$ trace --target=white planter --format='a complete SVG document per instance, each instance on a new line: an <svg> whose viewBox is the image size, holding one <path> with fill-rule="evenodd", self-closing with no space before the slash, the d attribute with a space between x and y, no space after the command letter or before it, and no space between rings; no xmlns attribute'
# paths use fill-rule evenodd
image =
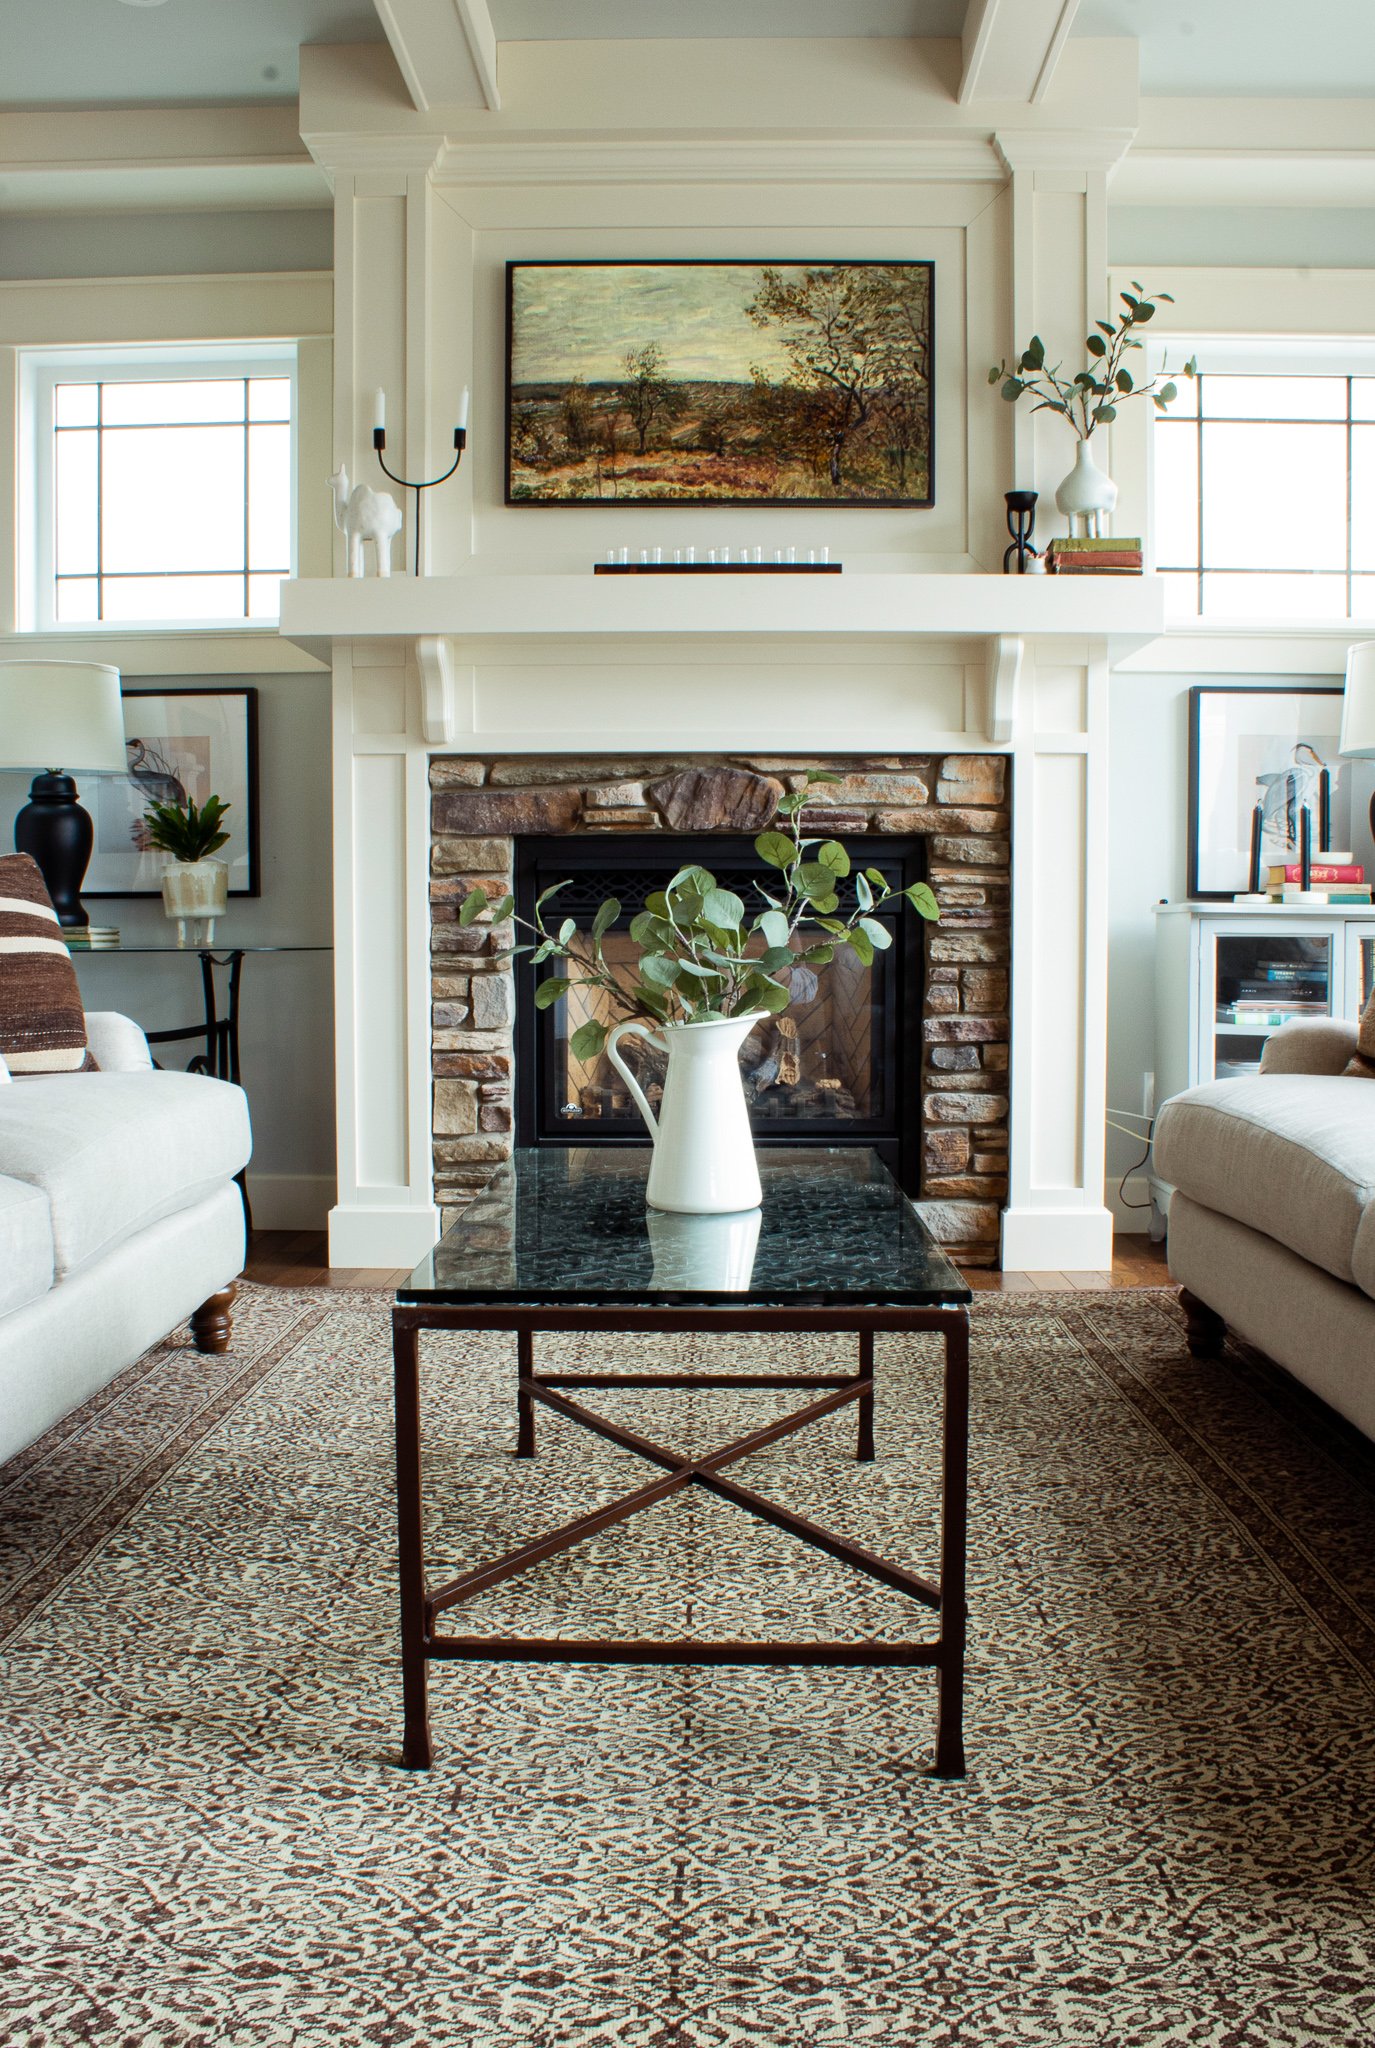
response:
<svg viewBox="0 0 1375 2048"><path fill-rule="evenodd" d="M1107 521L1115 507L1118 496L1118 486L1097 464L1092 453L1090 440L1081 440L1077 443L1074 467L1058 487L1055 495L1057 507L1068 517L1070 536L1099 537L1107 533Z"/></svg>
<svg viewBox="0 0 1375 2048"><path fill-rule="evenodd" d="M674 1213L708 1215L756 1209L762 1193L738 1063L739 1048L764 1013L752 1013L731 1018L654 1027L632 1020L615 1027L608 1040L607 1055L628 1086L650 1132L655 1149L646 1193L650 1207ZM658 1118L616 1048L619 1039L636 1032L668 1054L668 1066Z"/></svg>
<svg viewBox="0 0 1375 2048"><path fill-rule="evenodd" d="M163 873L161 884L166 916L178 921L178 945L212 944L216 919L226 914L228 901L228 871L225 862L209 858L196 862L173 861Z"/></svg>

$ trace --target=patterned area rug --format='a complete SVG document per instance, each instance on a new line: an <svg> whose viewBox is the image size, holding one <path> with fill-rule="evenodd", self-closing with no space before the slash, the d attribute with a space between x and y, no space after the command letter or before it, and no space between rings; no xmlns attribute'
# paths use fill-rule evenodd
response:
<svg viewBox="0 0 1375 2048"><path fill-rule="evenodd" d="M0 1473L0 1771L0 2038L11 2048L76 2042L413 2048L848 2048L851 2043L1276 2048L1371 2039L1375 1746L1375 1453L1248 1356L1192 1362L1172 1295L1151 1291L975 1300L969 1780L927 1779L933 1682L927 1673L451 1666L433 1672L434 1772L398 1770L387 1297L245 1289L231 1356L204 1360L174 1338ZM691 1493L484 1597L473 1625L541 1632L922 1632L914 1609L720 1504ZM542 1416L539 1458L515 1465L512 1353L434 1337L426 1347L432 1572L451 1569L642 1480L647 1468L583 1432ZM879 1342L878 1462L854 1465L850 1420L832 1419L751 1461L749 1481L922 1568L934 1567L935 1342ZM789 1395L588 1395L663 1442L704 1447L767 1417ZM700 1340L625 1341L640 1359L702 1360ZM729 1339L710 1356L759 1359L761 1339ZM784 1347L809 1366L828 1354L824 1339Z"/></svg>

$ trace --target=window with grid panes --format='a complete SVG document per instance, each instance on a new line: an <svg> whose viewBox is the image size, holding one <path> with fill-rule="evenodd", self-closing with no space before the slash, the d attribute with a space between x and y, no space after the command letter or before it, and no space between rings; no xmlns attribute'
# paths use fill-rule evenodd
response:
<svg viewBox="0 0 1375 2048"><path fill-rule="evenodd" d="M288 356L237 363L198 360L178 350L178 361L97 364L88 359L51 360L40 369L35 385L37 625L59 628L105 622L136 624L272 623L279 614L279 582L293 571L294 360Z"/></svg>
<svg viewBox="0 0 1375 2048"><path fill-rule="evenodd" d="M1209 369L1206 347L1199 347L1199 378L1179 381L1179 397L1153 425L1155 567L1166 580L1171 617L1331 621L1375 617L1375 373L1364 349L1365 375L1332 367L1283 372L1268 366Z"/></svg>

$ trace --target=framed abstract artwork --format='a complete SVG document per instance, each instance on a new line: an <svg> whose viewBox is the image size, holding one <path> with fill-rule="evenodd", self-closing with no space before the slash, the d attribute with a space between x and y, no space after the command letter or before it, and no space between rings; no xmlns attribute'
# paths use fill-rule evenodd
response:
<svg viewBox="0 0 1375 2048"><path fill-rule="evenodd" d="M507 264L506 501L515 505L657 505L930 506L933 502L933 265L930 261L781 263L676 261L513 261Z"/></svg>
<svg viewBox="0 0 1375 2048"><path fill-rule="evenodd" d="M1327 843L1375 872L1367 809L1375 763L1342 758L1338 753L1343 687L1318 684L1282 688L1242 685L1201 685L1189 691L1189 777L1187 889L1190 898L1229 898L1248 889L1252 824L1256 804L1261 804L1261 868L1299 860L1300 816L1306 806L1311 813L1314 855L1320 851L1319 818L1325 800L1328 813Z"/></svg>
<svg viewBox="0 0 1375 2048"><path fill-rule="evenodd" d="M229 808L224 823L230 840L217 857L228 863L230 896L257 896L260 892L258 849L258 764L257 691L251 687L223 687L211 685L124 690L127 774L90 781L86 802L95 823L95 842L82 893L88 897L129 897L158 894L167 857L148 846L143 816L151 802L203 802L217 793Z"/></svg>

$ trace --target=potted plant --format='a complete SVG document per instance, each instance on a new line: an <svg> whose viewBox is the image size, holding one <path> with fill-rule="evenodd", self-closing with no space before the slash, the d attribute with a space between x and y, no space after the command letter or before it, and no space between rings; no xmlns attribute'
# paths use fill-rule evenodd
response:
<svg viewBox="0 0 1375 2048"><path fill-rule="evenodd" d="M188 943L187 923L193 920L205 922L201 943L212 942L216 918L227 913L228 875L226 863L211 858L231 837L220 825L229 806L212 794L199 809L189 795L184 802L152 803L144 813L144 836L147 846L171 856L171 865L164 870L161 884L166 916L178 920L178 944Z"/></svg>
<svg viewBox="0 0 1375 2048"><path fill-rule="evenodd" d="M1029 393L1034 401L1032 411L1051 410L1066 420L1077 438L1075 467L1055 491L1057 507L1068 517L1071 536L1082 519L1084 534L1098 536L1117 501L1117 486L1096 464L1089 445L1097 426L1111 424L1123 402L1150 396L1157 410L1163 412L1178 395L1178 385L1165 373L1144 383L1135 381L1126 363L1127 355L1144 347L1136 332L1153 319L1159 301L1174 303L1170 294L1159 291L1148 297L1139 283L1133 282L1131 291L1120 293L1125 309L1114 323L1099 320L1085 342L1091 365L1068 379L1059 364L1048 366L1042 338L1034 334L1014 367L1003 362L988 371L988 384L1001 384L1001 397L1013 404ZM1196 358L1187 360L1182 373L1191 378L1197 374Z"/></svg>
<svg viewBox="0 0 1375 2048"><path fill-rule="evenodd" d="M463 899L458 921L466 927L480 917L524 926L531 936L503 957L532 952L534 964L564 963L535 987L535 1004L545 1010L576 988L598 989L623 1019L614 1025L589 1019L569 1041L575 1057L591 1060L604 1051L632 1093L654 1144L647 1199L654 1208L695 1215L754 1209L762 1197L738 1063L739 1046L760 1021L814 995L817 975L847 946L869 965L876 951L891 946L891 931L873 912L900 896L926 920L940 916L935 896L924 882L896 892L876 867L857 871L839 841L803 835L803 812L816 807L815 787L841 778L812 769L802 788L781 799L775 825L755 838L755 851L777 878L772 889L756 883L760 904L752 909L699 865L683 866L629 924L638 956L628 988L606 961L602 942L623 908L614 897L601 902L585 934L571 916L551 926L545 908L567 882L542 892L530 921L516 918L511 894L492 903L479 885ZM668 1057L658 1117L617 1049L620 1038L638 1032Z"/></svg>

